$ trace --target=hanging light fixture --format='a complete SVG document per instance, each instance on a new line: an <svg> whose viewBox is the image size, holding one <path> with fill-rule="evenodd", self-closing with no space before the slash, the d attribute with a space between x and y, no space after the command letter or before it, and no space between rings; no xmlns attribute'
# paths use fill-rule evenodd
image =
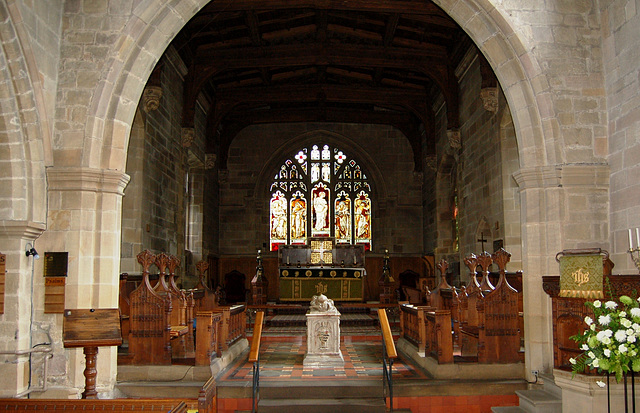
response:
<svg viewBox="0 0 640 413"><path fill-rule="evenodd" d="M25 254L27 257L32 256L35 258L33 259L39 259L40 256L39 255L37 251L34 247L32 243L30 243L30 242L26 244L25 249Z"/></svg>

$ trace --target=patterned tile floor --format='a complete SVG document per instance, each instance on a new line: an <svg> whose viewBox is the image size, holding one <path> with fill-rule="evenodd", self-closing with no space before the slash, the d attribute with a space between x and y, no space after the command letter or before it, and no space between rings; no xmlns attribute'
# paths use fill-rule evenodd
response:
<svg viewBox="0 0 640 413"><path fill-rule="evenodd" d="M382 350L381 337L372 335L354 336L342 336L341 343L341 349L345 363L342 368L304 368L303 363L306 351L306 340L302 335L286 337L263 337L261 344L260 357L260 381L295 380L328 380L337 378L346 379L370 379L382 377ZM394 361L393 369L394 379L428 379L427 375L418 367L401 356ZM232 365L219 375L221 380L246 381L252 378L252 363L248 363L245 358Z"/></svg>

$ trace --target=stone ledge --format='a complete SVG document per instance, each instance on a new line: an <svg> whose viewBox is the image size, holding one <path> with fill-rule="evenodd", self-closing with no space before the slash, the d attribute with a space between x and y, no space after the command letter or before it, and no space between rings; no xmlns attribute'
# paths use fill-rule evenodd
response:
<svg viewBox="0 0 640 413"><path fill-rule="evenodd" d="M430 357L421 357L418 353L416 347L401 337L397 343L398 349L408 356L435 379L448 380L463 378L467 380L504 380L525 379L525 363L490 364L464 363L438 364L436 360Z"/></svg>

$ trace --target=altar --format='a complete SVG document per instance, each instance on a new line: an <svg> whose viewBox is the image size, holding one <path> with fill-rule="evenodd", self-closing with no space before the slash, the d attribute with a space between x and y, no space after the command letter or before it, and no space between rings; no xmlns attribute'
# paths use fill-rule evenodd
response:
<svg viewBox="0 0 640 413"><path fill-rule="evenodd" d="M366 273L364 266L364 246L360 245L336 244L334 239L326 237L310 238L308 245L280 246L279 251L279 298L280 302L309 301L314 296L322 294L335 301L350 301L355 302L363 300L364 280Z"/></svg>

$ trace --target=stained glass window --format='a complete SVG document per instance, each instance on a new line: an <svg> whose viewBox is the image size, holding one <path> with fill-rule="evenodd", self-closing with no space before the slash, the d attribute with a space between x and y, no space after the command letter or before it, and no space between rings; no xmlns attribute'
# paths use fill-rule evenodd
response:
<svg viewBox="0 0 640 413"><path fill-rule="evenodd" d="M316 144L301 149L287 158L274 174L274 179L270 186L271 199L270 204L270 250L276 250L282 245L305 245L309 237L335 237L336 243L349 244L363 244L367 250L371 248L371 214L372 208L371 187L365 172L356 160L343 151L328 144Z"/></svg>

